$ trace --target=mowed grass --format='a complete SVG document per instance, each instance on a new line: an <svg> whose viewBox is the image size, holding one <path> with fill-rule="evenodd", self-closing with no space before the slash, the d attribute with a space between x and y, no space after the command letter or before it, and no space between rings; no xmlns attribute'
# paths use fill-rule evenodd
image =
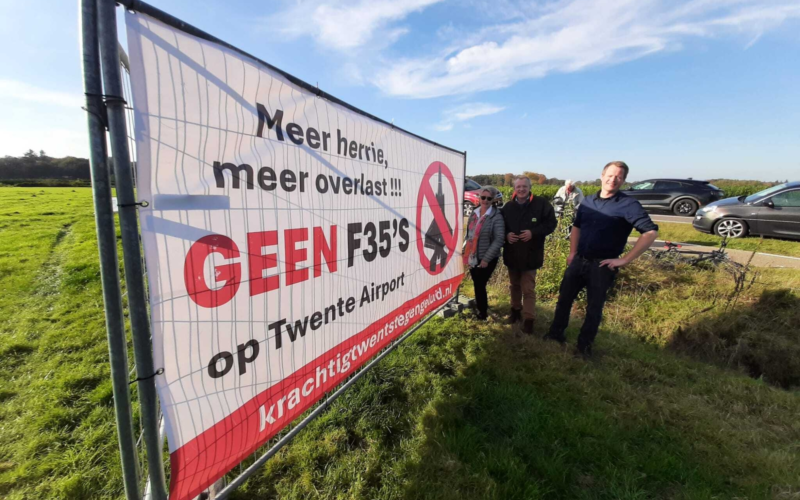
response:
<svg viewBox="0 0 800 500"><path fill-rule="evenodd" d="M742 238L728 240L728 248L750 251L758 250L759 252L796 257L800 257L800 241L786 240L765 237L763 239L757 236L747 236ZM659 239L701 245L719 246L722 240L719 236L703 233L696 230L689 224L658 222L659 230Z"/></svg>
<svg viewBox="0 0 800 500"><path fill-rule="evenodd" d="M0 497L8 499L37 498L119 498L121 477L116 440L95 231L90 190L63 188L0 188L0 303Z"/></svg>
<svg viewBox="0 0 800 500"><path fill-rule="evenodd" d="M758 276L741 295L731 298L732 281L722 272L654 269L645 260L623 272L598 339L596 360L587 363L555 345L538 340L552 317L553 301L542 301L534 338L502 323L500 314L509 310L506 290L500 285L490 288L490 303L495 313L489 322L477 322L470 313L449 320L434 319L380 363L233 495L237 499L292 498L481 499L800 498L800 398L795 385L783 390L768 376L755 377L744 366L695 349L701 341L725 349L739 343L741 352L759 352L767 327L791 346L799 345L795 315L800 272L770 271ZM0 189L0 284L5 292L0 299L0 392L0 498L122 498L122 489L115 433L90 191L83 189ZM763 328L762 293L782 289L773 321ZM574 342L582 315L580 304L567 336ZM728 337L706 337L725 326Z"/></svg>

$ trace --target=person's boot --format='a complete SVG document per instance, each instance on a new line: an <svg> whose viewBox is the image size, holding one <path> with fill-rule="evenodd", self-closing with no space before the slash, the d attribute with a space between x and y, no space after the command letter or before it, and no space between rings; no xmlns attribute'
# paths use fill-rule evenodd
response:
<svg viewBox="0 0 800 500"><path fill-rule="evenodd" d="M508 324L512 325L516 323L521 320L521 309L516 309L512 308L509 316L507 322Z"/></svg>
<svg viewBox="0 0 800 500"><path fill-rule="evenodd" d="M534 320L532 319L525 319L523 323L522 331L526 334L533 334L534 330Z"/></svg>
<svg viewBox="0 0 800 500"><path fill-rule="evenodd" d="M575 355L583 359L588 361L588 360L592 359L592 348L591 344L586 345L582 345L578 344L575 351Z"/></svg>
<svg viewBox="0 0 800 500"><path fill-rule="evenodd" d="M559 337L552 335L549 332L543 336L543 340L548 341L552 341L557 342L562 345L562 346L566 344L567 339L566 338L563 334Z"/></svg>

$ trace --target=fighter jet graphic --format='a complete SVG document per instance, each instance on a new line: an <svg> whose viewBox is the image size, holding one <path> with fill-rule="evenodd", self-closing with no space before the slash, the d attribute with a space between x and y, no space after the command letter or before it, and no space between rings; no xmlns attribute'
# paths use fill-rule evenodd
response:
<svg viewBox="0 0 800 500"><path fill-rule="evenodd" d="M435 218L425 234L424 247L430 249L434 250L433 254L430 259L430 271L435 273L437 265L442 269L445 265L448 253L445 244L445 239L441 228L437 224ZM445 205L444 195L442 189L442 177L441 166L439 166L438 181L438 190L436 197L440 212L445 215ZM447 225L446 231L448 235L453 232L448 220L445 216L445 221Z"/></svg>

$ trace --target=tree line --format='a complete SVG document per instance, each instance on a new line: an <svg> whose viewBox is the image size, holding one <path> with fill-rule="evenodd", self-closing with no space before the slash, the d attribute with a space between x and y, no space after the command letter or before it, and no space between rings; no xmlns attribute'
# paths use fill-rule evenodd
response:
<svg viewBox="0 0 800 500"><path fill-rule="evenodd" d="M72 157L54 158L49 156L41 149L38 154L29 149L22 157L7 156L0 158L0 182L16 184L23 183L31 185L87 185L90 180L89 159ZM784 181L767 182L746 180L712 179L710 181L727 191L738 192L737 189L745 189L753 192ZM499 187L513 187L513 181L516 175L511 173L504 174L480 174L469 177L480 185L491 185ZM523 175L530 178L533 185L563 185L565 180L554 177L549 178L543 174L524 170ZM586 181L577 181L576 185L591 186L600 186L600 179ZM112 166L110 157L108 166ZM113 184L113 168L111 174Z"/></svg>
<svg viewBox="0 0 800 500"><path fill-rule="evenodd" d="M510 173L504 174L481 174L470 176L471 179L482 185L491 185L501 187L512 187L514 179L517 175ZM563 185L565 180L554 177L549 178L543 174L529 171L524 171L521 175L528 177L534 185Z"/></svg>
<svg viewBox="0 0 800 500"><path fill-rule="evenodd" d="M6 156L0 159L0 180L54 180L77 181L90 181L89 159L71 157L57 158L49 157L43 150L36 154L32 149L20 157Z"/></svg>

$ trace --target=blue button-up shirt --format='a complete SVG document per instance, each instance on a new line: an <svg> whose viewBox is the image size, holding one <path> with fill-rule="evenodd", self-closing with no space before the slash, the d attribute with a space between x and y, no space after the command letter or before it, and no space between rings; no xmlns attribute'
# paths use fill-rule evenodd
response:
<svg viewBox="0 0 800 500"><path fill-rule="evenodd" d="M623 251L633 228L642 233L659 229L637 200L622 193L618 192L610 198L601 198L599 192L586 198L578 209L573 225L581 230L577 253L586 259L609 259L618 258Z"/></svg>

